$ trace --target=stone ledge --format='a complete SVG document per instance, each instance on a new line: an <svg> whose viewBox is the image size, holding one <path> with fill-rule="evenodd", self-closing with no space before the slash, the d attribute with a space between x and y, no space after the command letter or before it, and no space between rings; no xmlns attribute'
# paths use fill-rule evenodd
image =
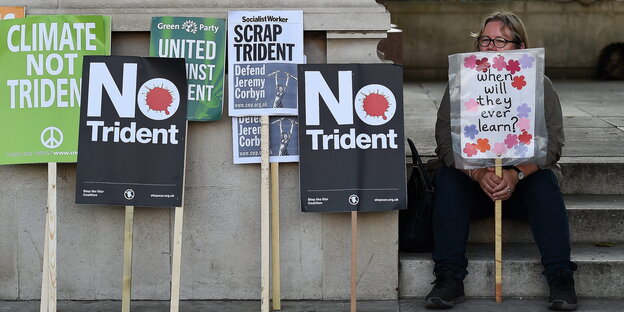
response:
<svg viewBox="0 0 624 312"><path fill-rule="evenodd" d="M169 8L106 8L47 8L27 7L27 15L42 15L65 14L88 15L112 15L112 31L150 31L151 17L158 16L193 16L206 17L227 18L228 11L241 10L256 10L248 8L197 8L193 7ZM380 7L338 7L316 8L304 8L304 30L310 31L387 31L390 27L390 14L384 8ZM297 9L302 8L280 8L280 10ZM264 8L268 10L273 8Z"/></svg>
<svg viewBox="0 0 624 312"><path fill-rule="evenodd" d="M480 13L502 9L510 10L516 13L555 13L559 14L574 13L594 13L611 14L620 12L624 12L624 2L620 1L601 1L588 5L582 4L576 1L572 2L550 1L518 1L499 3L501 2L483 1L455 2L434 2L412 1L384 1L390 11L400 12L403 14L415 13L419 14L436 13L455 14Z"/></svg>

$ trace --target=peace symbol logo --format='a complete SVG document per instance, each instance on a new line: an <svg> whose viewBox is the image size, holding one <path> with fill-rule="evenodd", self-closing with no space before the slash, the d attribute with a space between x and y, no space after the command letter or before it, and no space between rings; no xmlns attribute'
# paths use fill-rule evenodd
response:
<svg viewBox="0 0 624 312"><path fill-rule="evenodd" d="M42 131L40 138L42 144L46 147L52 149L59 147L62 144L63 140L63 134L61 130L55 127L48 127Z"/></svg>

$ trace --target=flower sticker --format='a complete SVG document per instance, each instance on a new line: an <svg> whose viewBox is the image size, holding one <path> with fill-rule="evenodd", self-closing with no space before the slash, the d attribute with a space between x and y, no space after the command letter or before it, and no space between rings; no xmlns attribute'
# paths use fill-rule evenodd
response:
<svg viewBox="0 0 624 312"><path fill-rule="evenodd" d="M527 145L530 144L532 137L531 133L530 135L526 130L523 130L521 135L518 138L520 141L521 142Z"/></svg>
<svg viewBox="0 0 624 312"><path fill-rule="evenodd" d="M535 59L535 58L526 54L523 54L519 61L519 62L523 69L524 68L531 68Z"/></svg>
<svg viewBox="0 0 624 312"><path fill-rule="evenodd" d="M469 99L468 101L464 103L465 106L467 111L470 112L477 112L479 104L478 103L475 99Z"/></svg>
<svg viewBox="0 0 624 312"><path fill-rule="evenodd" d="M518 144L518 136L516 135L508 134L504 142L507 148L511 149L513 147Z"/></svg>
<svg viewBox="0 0 624 312"><path fill-rule="evenodd" d="M476 145L471 143L466 143L465 147L463 150L464 154L465 152L468 157L471 157L477 154L477 152Z"/></svg>
<svg viewBox="0 0 624 312"><path fill-rule="evenodd" d="M500 156L501 155L506 154L504 153L508 150L507 149L504 143L496 143L495 142L494 147L492 150L495 154Z"/></svg>
<svg viewBox="0 0 624 312"><path fill-rule="evenodd" d="M467 68L474 69L476 66L476 55L472 55L464 59L464 66Z"/></svg>
<svg viewBox="0 0 624 312"><path fill-rule="evenodd" d="M483 153L484 153L489 150L490 150L491 147L488 139L478 139L477 141L476 148L479 150Z"/></svg>
<svg viewBox="0 0 624 312"><path fill-rule="evenodd" d="M502 71L507 65L504 56L493 57L493 63L492 67L498 70L498 71Z"/></svg>
<svg viewBox="0 0 624 312"><path fill-rule="evenodd" d="M527 146L523 144L518 144L520 145L515 146L514 151L514 155L518 156L519 157L525 157L526 153L528 152L528 148Z"/></svg>
<svg viewBox="0 0 624 312"><path fill-rule="evenodd" d="M515 73L520 71L521 69L519 65L519 62L515 60L509 60L507 65L506 68L511 74L515 74Z"/></svg>
<svg viewBox="0 0 624 312"><path fill-rule="evenodd" d="M520 118L518 122L516 124L517 127L522 130L526 130L530 128L530 119L526 118Z"/></svg>
<svg viewBox="0 0 624 312"><path fill-rule="evenodd" d="M517 88L515 89L521 90L525 85L526 87L527 83L524 76L517 76L513 77L513 82L511 83L512 87Z"/></svg>
<svg viewBox="0 0 624 312"><path fill-rule="evenodd" d="M518 117L528 118L531 111L531 109L528 105L527 103L523 103L521 106L517 107Z"/></svg>
<svg viewBox="0 0 624 312"><path fill-rule="evenodd" d="M475 65L476 63L476 70L478 71L487 72L487 71L490 67L491 66L489 62L488 63L488 58L485 58L485 57L480 60L476 60Z"/></svg>
<svg viewBox="0 0 624 312"><path fill-rule="evenodd" d="M474 124L469 126L464 127L464 136L467 138L474 139L479 132Z"/></svg>

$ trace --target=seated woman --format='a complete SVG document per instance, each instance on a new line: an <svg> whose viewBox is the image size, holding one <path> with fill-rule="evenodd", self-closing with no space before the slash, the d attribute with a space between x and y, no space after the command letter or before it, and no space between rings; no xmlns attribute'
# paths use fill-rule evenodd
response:
<svg viewBox="0 0 624 312"><path fill-rule="evenodd" d="M560 102L550 80L544 76L544 113L548 135L547 154L544 167L528 162L502 169L502 178L496 175L493 168L462 170L455 168L452 145L449 89L445 92L438 111L435 134L437 144L436 153L445 165L437 174L434 181L436 189L433 220L434 238L434 250L432 255L434 262L435 285L426 298L426 307L431 308L447 308L464 301L464 289L463 280L467 274L468 261L465 255L471 218L493 215L495 200L503 200L503 215L528 219L534 239L541 254L541 260L550 290L549 308L556 310L576 310L577 304L573 275L577 265L570 260L570 244L568 218L559 184L560 171L557 162L560 158L564 139ZM475 51L501 51L528 48L528 43L524 25L516 15L506 12L496 12L485 18L476 39Z"/></svg>

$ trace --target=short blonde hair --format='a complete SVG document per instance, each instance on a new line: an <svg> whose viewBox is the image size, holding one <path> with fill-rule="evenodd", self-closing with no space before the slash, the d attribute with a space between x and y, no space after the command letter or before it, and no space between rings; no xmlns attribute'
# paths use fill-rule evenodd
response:
<svg viewBox="0 0 624 312"><path fill-rule="evenodd" d="M511 12L505 11L496 11L485 17L481 25L481 28L478 34L476 33L472 33L471 36L475 38L475 51L479 51L479 45L478 38L482 35L484 30L486 26L489 22L498 21L502 23L502 28L505 29L505 28L509 30L513 38L514 43L516 48L520 48L524 43L524 48L528 48L528 39L525 28L524 24L518 16Z"/></svg>

